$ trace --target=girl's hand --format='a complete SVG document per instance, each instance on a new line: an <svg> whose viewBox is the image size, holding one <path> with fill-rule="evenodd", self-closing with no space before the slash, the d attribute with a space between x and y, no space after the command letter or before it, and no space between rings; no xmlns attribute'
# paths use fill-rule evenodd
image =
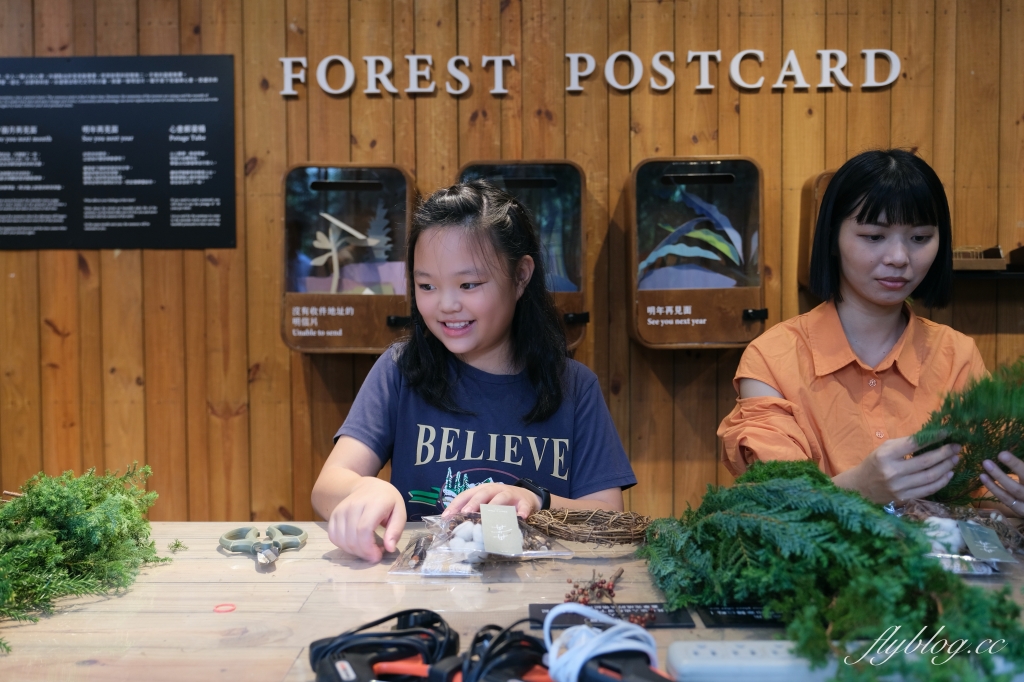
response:
<svg viewBox="0 0 1024 682"><path fill-rule="evenodd" d="M389 483L372 476L366 476L354 487L349 495L335 507L328 520L328 535L330 540L342 550L372 562L379 562L384 554L377 544L375 531L378 526L386 526L383 541L384 549L390 552L395 551L407 518L404 500L396 488Z"/></svg>
<svg viewBox="0 0 1024 682"><path fill-rule="evenodd" d="M526 489L514 486L497 483L485 483L464 491L454 498L451 504L445 509L443 516L447 517L460 512L478 512L481 504L494 504L516 506L517 515L525 519L532 513L539 510L541 506L541 500L537 495Z"/></svg>
<svg viewBox="0 0 1024 682"><path fill-rule="evenodd" d="M858 491L868 499L879 504L900 503L905 500L923 498L936 492L945 486L952 477L952 471L959 458L960 444L948 444L911 458L905 458L919 447L913 436L888 440L870 454L860 465L833 478L835 485Z"/></svg>
<svg viewBox="0 0 1024 682"><path fill-rule="evenodd" d="M1018 517L1024 515L1024 485L1012 479L995 464L989 460L984 460L983 465L987 473L980 474L980 480L985 484L989 491L1005 505L1010 512ZM998 459L1020 478L1024 480L1024 462L1008 451L1004 451L998 454ZM1023 507L1016 507L1016 503L1021 503Z"/></svg>

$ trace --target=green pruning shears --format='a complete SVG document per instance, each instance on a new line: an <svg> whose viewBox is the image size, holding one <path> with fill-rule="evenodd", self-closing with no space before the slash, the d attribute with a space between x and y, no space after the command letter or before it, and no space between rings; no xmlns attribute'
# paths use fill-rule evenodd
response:
<svg viewBox="0 0 1024 682"><path fill-rule="evenodd" d="M308 538L307 532L296 526L288 524L271 524L268 528L265 538L261 539L259 531L255 526L242 527L229 531L221 536L219 542L222 547L231 552L244 552L254 554L259 562L265 565L276 561L281 552L287 549L298 549L304 546Z"/></svg>

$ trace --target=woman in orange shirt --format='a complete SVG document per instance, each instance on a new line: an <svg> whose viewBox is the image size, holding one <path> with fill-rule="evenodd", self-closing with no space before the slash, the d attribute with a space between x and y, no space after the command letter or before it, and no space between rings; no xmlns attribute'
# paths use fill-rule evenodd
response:
<svg viewBox="0 0 1024 682"><path fill-rule="evenodd" d="M925 497L947 485L961 446L948 444L908 459L907 455L920 449L912 437L950 391L987 372L974 340L952 329L916 316L906 300L911 295L929 309L949 304L953 274L949 206L939 178L923 160L904 150L864 152L845 163L828 184L817 221L811 261L811 290L826 302L809 312L777 325L747 346L733 381L739 395L736 406L719 427L724 463L733 474L739 474L754 460L812 460L840 486L858 491L878 504ZM1024 490L995 467L989 468L1001 486L985 478L986 485L1008 506L1024 499ZM1024 474L1024 463L1004 452L999 458Z"/></svg>

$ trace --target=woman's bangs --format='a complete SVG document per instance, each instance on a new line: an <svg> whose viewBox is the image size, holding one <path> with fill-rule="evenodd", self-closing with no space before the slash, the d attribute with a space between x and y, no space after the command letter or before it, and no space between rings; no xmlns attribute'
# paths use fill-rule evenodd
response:
<svg viewBox="0 0 1024 682"><path fill-rule="evenodd" d="M905 174L892 173L882 177L869 188L863 199L856 217L857 222L863 224L877 224L880 217L884 216L884 225L939 226L939 210L936 204L933 192L923 177L909 177Z"/></svg>

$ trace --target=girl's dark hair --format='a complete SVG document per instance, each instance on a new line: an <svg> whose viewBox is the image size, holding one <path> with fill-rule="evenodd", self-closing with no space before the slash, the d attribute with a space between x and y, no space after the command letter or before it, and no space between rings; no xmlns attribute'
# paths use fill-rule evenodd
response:
<svg viewBox="0 0 1024 682"><path fill-rule="evenodd" d="M952 273L951 219L947 198L940 179L927 163L912 153L901 149L866 151L850 159L838 170L829 183L823 197L816 224L809 274L811 291L823 300L841 302L838 239L841 222L854 216L858 223L874 223L884 211L887 224L934 225L938 228L939 250L927 274L912 295L930 309L945 307L951 300Z"/></svg>
<svg viewBox="0 0 1024 682"><path fill-rule="evenodd" d="M532 256L535 271L517 302L511 325L512 362L514 367L524 367L537 396L535 404L523 418L526 423L545 421L559 409L563 396L562 378L567 354L565 337L553 300L545 286L546 280L539 238L531 217L523 205L511 196L482 179L436 191L419 205L412 218L407 244L407 278L413 283L415 250L418 240L428 229L439 228L459 229L482 245L489 244L502 262L506 274L514 279L517 266L523 257ZM416 304L416 286L410 286L413 331L398 356L398 366L407 383L432 406L449 412L471 414L456 403L454 395L457 367L452 354L439 339L429 332Z"/></svg>

